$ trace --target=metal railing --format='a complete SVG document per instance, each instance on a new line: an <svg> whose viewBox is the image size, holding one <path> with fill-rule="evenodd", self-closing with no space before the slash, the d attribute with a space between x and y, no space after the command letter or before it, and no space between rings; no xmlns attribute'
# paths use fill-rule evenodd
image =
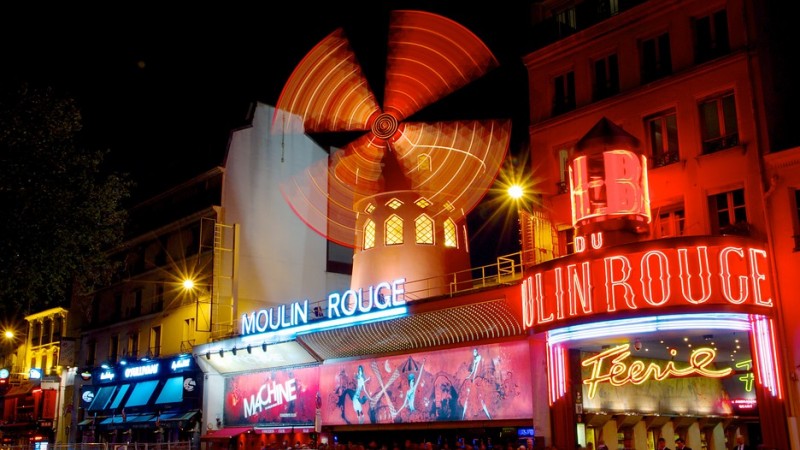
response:
<svg viewBox="0 0 800 450"><path fill-rule="evenodd" d="M514 283L522 278L523 253L522 251L498 257L495 263L478 267L474 267L457 272L416 280L407 280L404 284L404 294L406 301L415 301L428 298L448 295L452 296L456 294L488 288L504 284ZM214 335L214 340L226 339L233 336L242 328L238 317L235 321L217 325L220 332ZM315 320L325 318L327 313L327 298L309 303L309 320ZM287 316L291 312L287 308ZM222 332L223 328L227 333Z"/></svg>

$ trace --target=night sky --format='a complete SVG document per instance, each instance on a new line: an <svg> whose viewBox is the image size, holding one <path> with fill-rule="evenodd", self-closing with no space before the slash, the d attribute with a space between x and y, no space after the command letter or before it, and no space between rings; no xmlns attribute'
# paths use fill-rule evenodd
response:
<svg viewBox="0 0 800 450"><path fill-rule="evenodd" d="M382 90L389 11L393 9L416 9L438 13L457 21L478 35L497 56L501 67L414 116L418 120L445 120L495 118L513 118L515 146L526 138L528 94L523 59L528 16L526 2L509 0L496 2L410 1L363 2L345 1L310 5L302 1L279 6L272 2L235 8L231 5L178 8L135 3L116 5L113 12L90 7L51 9L40 6L14 10L7 6L0 7L0 47L3 86L12 87L20 82L52 87L77 99L84 118L83 144L109 149L108 168L130 174L136 181L135 198L143 199L222 162L230 131L243 124L250 104L255 101L274 105L286 80L299 61L316 43L339 27L343 27L379 101Z"/></svg>

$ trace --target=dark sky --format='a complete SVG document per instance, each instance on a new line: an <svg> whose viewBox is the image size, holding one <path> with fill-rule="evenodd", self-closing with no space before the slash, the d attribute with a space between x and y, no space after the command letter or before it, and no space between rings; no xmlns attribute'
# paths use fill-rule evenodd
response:
<svg viewBox="0 0 800 450"><path fill-rule="evenodd" d="M10 86L19 81L51 86L76 98L84 114L84 137L89 144L111 149L109 162L119 171L131 173L138 182L137 194L141 197L183 180L220 162L231 130L241 124L252 101L275 104L285 81L298 62L314 45L338 27L344 28L371 83L382 84L389 11L393 9L416 9L439 13L464 25L478 35L500 59L501 67L428 109L429 117L444 120L502 117L519 118L527 114L527 94L524 69L521 61L526 3L511 0L498 2L408 1L292 3L279 6L274 2L265 2L256 8L230 5L178 10L135 3L120 6L116 11L36 8L14 11L0 6L0 50L4 83ZM515 126L515 136L519 136L524 124ZM379 96L382 88L372 87Z"/></svg>
<svg viewBox="0 0 800 450"><path fill-rule="evenodd" d="M503 118L514 119L512 151L527 139L528 105L527 78L522 61L528 29L527 1L457 2L453 0L345 2L290 2L278 6L276 2L263 2L258 7L223 4L198 8L199 3L186 3L181 11L170 5L150 6L146 3L115 4L115 11L71 5L0 6L0 79L5 89L23 81L39 86L50 86L77 99L84 118L84 144L109 150L108 169L130 174L136 182L132 202L143 200L221 163L231 130L243 125L251 102L259 101L273 106L292 70L313 46L339 27L343 28L379 102L382 94L389 13L395 9L422 10L441 14L465 26L483 40L499 60L500 66L483 77L420 112L413 120L443 120ZM518 249L518 233L515 220L498 221L493 207L478 207L469 217L474 249L483 248L473 265L494 262L494 255L506 255ZM354 139L350 136L338 145Z"/></svg>

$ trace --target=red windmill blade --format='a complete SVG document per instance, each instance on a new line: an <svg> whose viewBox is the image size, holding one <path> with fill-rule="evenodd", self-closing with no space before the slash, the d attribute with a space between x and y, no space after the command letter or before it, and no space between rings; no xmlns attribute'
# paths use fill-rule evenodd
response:
<svg viewBox="0 0 800 450"><path fill-rule="evenodd" d="M289 78L277 103L273 130L284 132L321 132L366 131L363 135L282 187L283 194L295 213L318 233L339 244L354 247L357 234L356 220L370 198L386 192L413 192L431 202L442 204L455 220L463 218L484 196L496 176L508 149L511 125L509 120L452 121L424 123L404 122L406 118L480 77L498 64L495 57L482 41L460 24L439 15L417 11L394 11L390 23L384 106L381 110L343 32L339 29L325 38L306 55Z"/></svg>

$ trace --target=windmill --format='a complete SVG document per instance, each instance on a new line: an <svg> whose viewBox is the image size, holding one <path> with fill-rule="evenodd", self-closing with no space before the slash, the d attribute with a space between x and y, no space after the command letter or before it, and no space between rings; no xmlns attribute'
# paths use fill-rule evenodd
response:
<svg viewBox="0 0 800 450"><path fill-rule="evenodd" d="M383 104L381 108L342 28L328 35L303 58L288 79L277 102L273 129L285 133L364 133L282 186L282 194L295 213L311 228L329 240L354 249L352 289L360 289L401 278L406 278L406 301L446 293L458 276L469 278L469 249L466 230L466 215L480 202L493 182L508 151L511 120L453 120L430 122L414 122L413 115L479 78L499 64L486 45L468 29L445 17L428 12L404 10L391 12Z"/></svg>

